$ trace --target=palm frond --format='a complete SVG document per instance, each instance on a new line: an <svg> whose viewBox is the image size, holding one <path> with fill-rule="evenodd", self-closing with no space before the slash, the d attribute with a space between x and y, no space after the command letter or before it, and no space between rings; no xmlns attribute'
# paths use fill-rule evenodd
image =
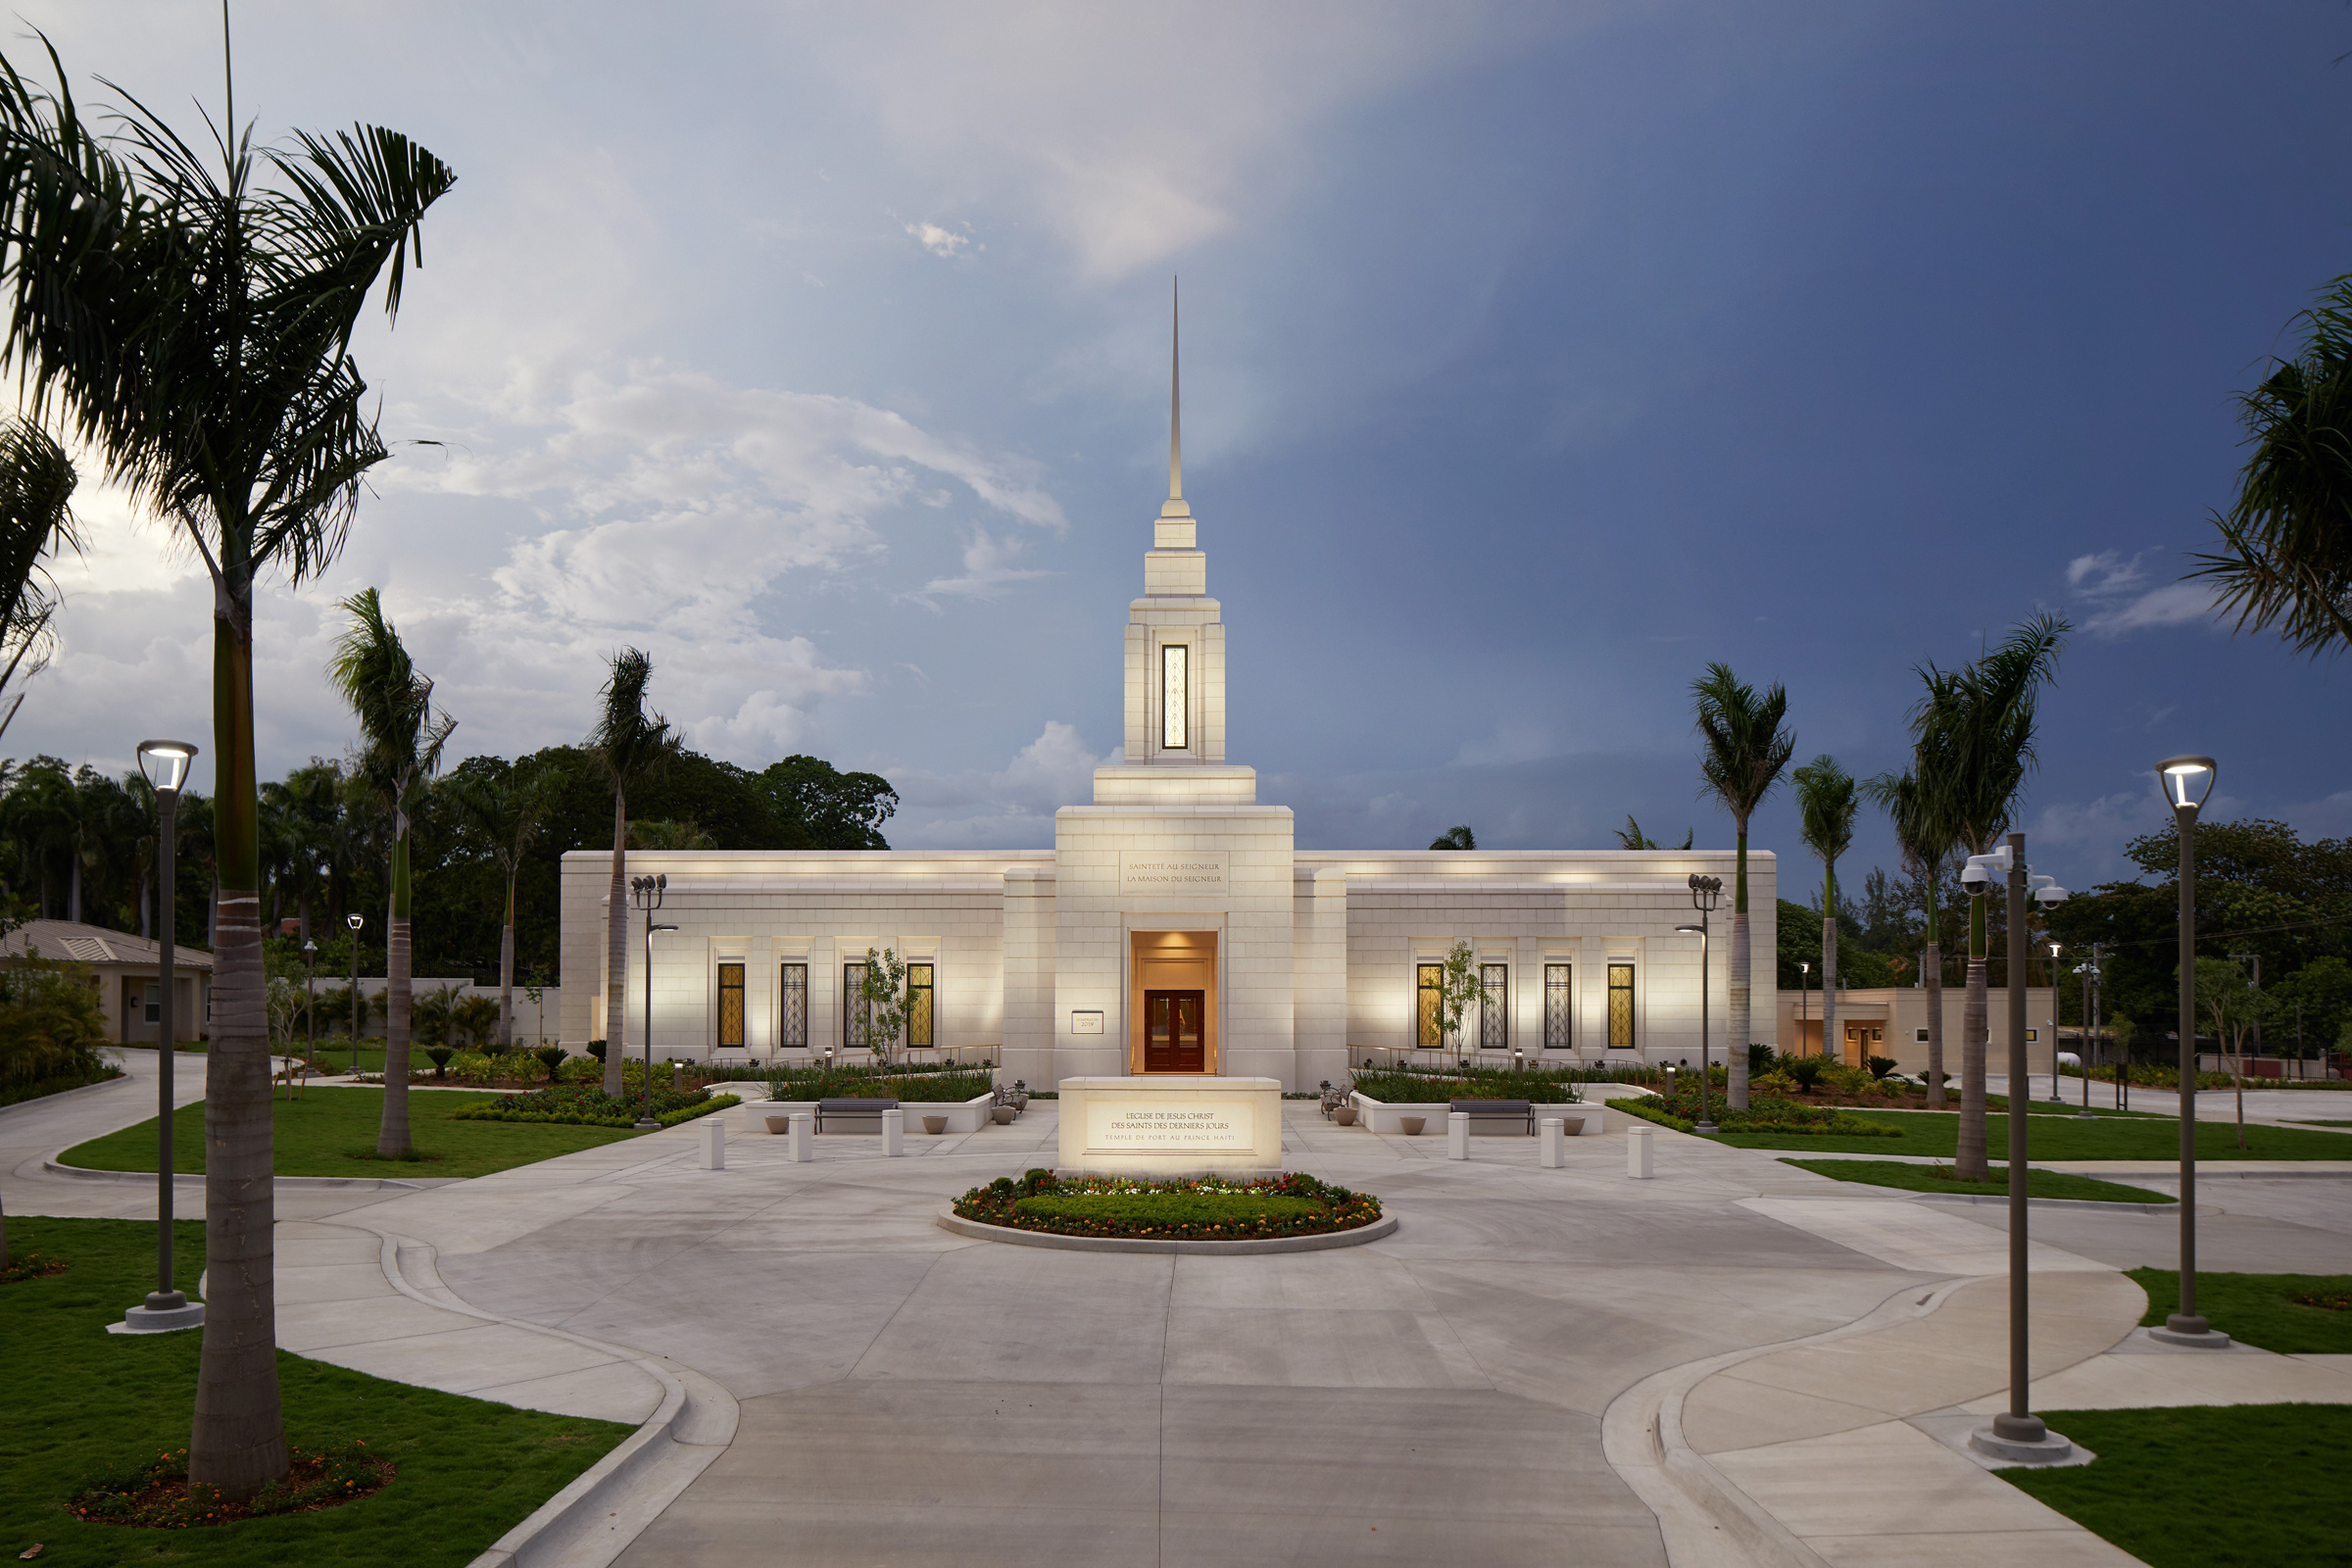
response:
<svg viewBox="0 0 2352 1568"><path fill-rule="evenodd" d="M1832 866L1850 848L1860 803L1854 778L1832 755L1824 754L1794 770L1793 778L1799 807L1802 839L1825 863Z"/></svg>
<svg viewBox="0 0 2352 1568"><path fill-rule="evenodd" d="M1785 727L1788 700L1785 688L1777 683L1759 695L1753 686L1740 681L1726 664L1714 662L1692 684L1697 727L1702 737L1702 797L1712 795L1742 822L1767 798L1788 767L1795 746L1793 732Z"/></svg>

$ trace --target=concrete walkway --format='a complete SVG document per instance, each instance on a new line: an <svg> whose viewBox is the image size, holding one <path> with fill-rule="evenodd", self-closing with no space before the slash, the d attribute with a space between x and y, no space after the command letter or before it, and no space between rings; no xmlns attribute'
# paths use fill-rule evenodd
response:
<svg viewBox="0 0 2352 1568"><path fill-rule="evenodd" d="M1955 1446L2005 1377L2005 1213L1830 1182L1753 1152L1658 1132L1659 1177L1628 1180L1623 1135L1569 1141L1566 1169L1539 1169L1531 1140L1474 1139L1470 1161L1448 1161L1443 1137L1381 1137L1287 1104L1286 1163L1380 1194L1400 1228L1365 1248L1262 1258L1097 1255L1001 1247L945 1233L932 1218L956 1192L1053 1159L1054 1105L1037 1101L1014 1126L907 1142L907 1158L884 1160L875 1138L821 1138L813 1163L787 1163L783 1139L730 1132L726 1170L697 1169L691 1126L426 1192L280 1192L280 1330L287 1347L380 1375L537 1407L662 1424L662 1449L607 1488L597 1528L546 1540L545 1560L574 1563L1161 1564L1975 1562L1993 1544L2019 1564L2131 1560L1988 1474ZM2117 1268L2167 1260L2171 1215L2036 1209L2036 1396L2060 1403L2352 1397L2352 1372L2318 1357L2154 1355L2133 1330L2143 1298ZM2332 1182L2247 1179L2201 1190L2208 1267L2352 1269L2352 1230ZM44 1178L39 1156L107 1128L87 1104L0 1123L0 1181L11 1212L138 1212L150 1191ZM152 1113L153 1079L110 1110L116 1127Z"/></svg>

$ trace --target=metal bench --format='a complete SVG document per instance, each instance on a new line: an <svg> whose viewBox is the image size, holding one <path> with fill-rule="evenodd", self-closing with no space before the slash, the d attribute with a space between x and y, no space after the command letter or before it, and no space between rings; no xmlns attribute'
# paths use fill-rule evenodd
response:
<svg viewBox="0 0 2352 1568"><path fill-rule="evenodd" d="M818 1100L813 1128L818 1134L823 1132L825 1119L829 1115L837 1116L879 1117L882 1112L900 1108L900 1102L894 1098L830 1098Z"/></svg>
<svg viewBox="0 0 2352 1568"><path fill-rule="evenodd" d="M1523 1123L1529 1136L1534 1136L1536 1119L1532 1102L1524 1100L1455 1099L1448 1102L1449 1111L1467 1114L1474 1119L1516 1119Z"/></svg>

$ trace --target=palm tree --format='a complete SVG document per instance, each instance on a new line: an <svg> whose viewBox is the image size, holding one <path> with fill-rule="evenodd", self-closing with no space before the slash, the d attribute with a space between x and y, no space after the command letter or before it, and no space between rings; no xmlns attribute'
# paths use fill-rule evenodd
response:
<svg viewBox="0 0 2352 1568"><path fill-rule="evenodd" d="M1956 840L1955 832L1938 816L1936 797L1920 783L1920 771L1880 774L1861 786L1866 797L1886 811L1907 865L1925 889L1925 948L1922 957L1928 1035L1928 1104L1937 1108L1944 1103L1943 1036L1941 1003L1942 964L1938 922L1940 890Z"/></svg>
<svg viewBox="0 0 2352 1568"><path fill-rule="evenodd" d="M406 1158L412 1153L407 1099L411 1036L412 883L410 811L437 764L456 720L432 712L433 681L417 672L392 625L383 616L377 592L372 586L341 603L351 619L329 667L330 680L358 718L363 738L358 772L369 782L388 810L392 825L387 951L385 1093L377 1148L378 1156Z"/></svg>
<svg viewBox="0 0 2352 1568"><path fill-rule="evenodd" d="M1656 851L1669 848L1658 842L1647 838L1635 817L1629 813L1625 828L1614 830L1622 848L1629 851ZM1694 842L1694 829L1688 829L1685 843L1677 848L1681 851L1690 851Z"/></svg>
<svg viewBox="0 0 2352 1568"><path fill-rule="evenodd" d="M2184 580L2208 579L2220 589L2216 610L2234 613L2236 630L2278 630L2290 646L2313 657L2352 645L2352 273L2332 279L2316 306L2302 316L2310 331L2297 357L2282 363L2253 391L2240 396L2241 418L2253 451L2240 475L2239 494L2229 512L2215 515L2222 551L2192 558L2204 564Z"/></svg>
<svg viewBox="0 0 2352 1568"><path fill-rule="evenodd" d="M241 1502L288 1471L275 1364L270 1086L259 901L253 682L254 584L274 568L299 585L332 562L347 534L365 473L387 456L348 346L378 277L393 316L423 214L454 182L447 166L398 133L371 125L257 154L250 129L239 135L231 97L215 141L219 170L135 99L105 135L83 122L52 49L57 88L35 87L0 59L0 231L11 237L0 268L10 297L5 346L31 416L57 412L135 507L187 534L213 577L216 824L220 884L206 1111L209 1298L189 1453L189 1478Z"/></svg>
<svg viewBox="0 0 2352 1568"><path fill-rule="evenodd" d="M1792 775L1798 801L1802 839L1824 862L1822 1040L1824 1055L1840 1051L1836 1031L1837 984L1838 895L1835 870L1837 860L1850 847L1859 807L1854 778L1830 755L1824 754L1796 769Z"/></svg>
<svg viewBox="0 0 2352 1568"><path fill-rule="evenodd" d="M652 670L651 657L636 648L625 648L612 658L611 675L603 689L605 706L597 725L583 745L593 766L613 792L613 844L608 910L608 959L610 968L606 1013L605 1092L615 1097L623 1092L622 1049L626 1012L627 917L629 909L625 868L628 829L625 795L632 785L660 768L682 743L660 713L647 714L644 704Z"/></svg>
<svg viewBox="0 0 2352 1568"><path fill-rule="evenodd" d="M19 674L28 677L42 668L49 651L48 627L59 604L41 563L63 548L81 548L76 524L69 506L78 475L61 446L35 422L19 417L0 426L0 699ZM22 699L21 693L0 713L0 732L4 732Z"/></svg>
<svg viewBox="0 0 2352 1568"><path fill-rule="evenodd" d="M1922 786L1945 814L1960 849L1969 854L1986 854L2008 830L2035 757L2034 741L2036 703L2041 687L2052 682L2068 622L2047 612L2031 617L1976 662L1950 671L1926 663L1919 671L1928 690L1912 713ZM1971 898L1969 964L1963 1018L1961 1107L1955 1167L1960 1180L1986 1181L1985 1086L1988 1001L1985 899ZM2024 975L2012 975L2009 984L2024 984Z"/></svg>
<svg viewBox="0 0 2352 1568"><path fill-rule="evenodd" d="M512 997L514 978L517 879L529 847L560 801L568 776L551 763L518 762L493 777L475 771L453 779L450 793L466 822L482 835L506 876L506 900L501 941L497 1040L502 1049L513 1046Z"/></svg>
<svg viewBox="0 0 2352 1568"><path fill-rule="evenodd" d="M1794 751L1794 734L1784 726L1788 695L1778 683L1761 694L1738 680L1726 664L1714 662L1692 685L1697 727L1702 737L1702 799L1712 795L1734 816L1737 834L1737 874L1730 953L1730 986L1727 1106L1740 1109L1747 1106L1747 1047L1750 1029L1750 943L1748 910L1747 843L1750 817L1785 772Z"/></svg>

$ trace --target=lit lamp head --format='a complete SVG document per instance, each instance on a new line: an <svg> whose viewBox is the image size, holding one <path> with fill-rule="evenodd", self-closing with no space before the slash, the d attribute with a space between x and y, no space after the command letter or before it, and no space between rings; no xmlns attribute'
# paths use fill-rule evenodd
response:
<svg viewBox="0 0 2352 1568"><path fill-rule="evenodd" d="M1676 932L1683 934L1701 935L1706 935L1706 928L1696 924L1685 924L1675 927Z"/></svg>
<svg viewBox="0 0 2352 1568"><path fill-rule="evenodd" d="M1800 960L1800 973L1809 977L1810 962Z"/></svg>
<svg viewBox="0 0 2352 1568"><path fill-rule="evenodd" d="M2212 758L2195 756L2170 758L2156 764L2156 773L2170 805L2178 811L2195 812L2209 796L2216 776L2216 765Z"/></svg>
<svg viewBox="0 0 2352 1568"><path fill-rule="evenodd" d="M315 940L306 940L301 950L308 961L315 963L318 952Z"/></svg>
<svg viewBox="0 0 2352 1568"><path fill-rule="evenodd" d="M195 744L172 740L152 739L141 743L136 751L143 776L159 794L175 795L181 788L193 757L199 752Z"/></svg>
<svg viewBox="0 0 2352 1568"><path fill-rule="evenodd" d="M356 935L363 928L365 921L363 914L355 912L347 914L347 926Z"/></svg>

